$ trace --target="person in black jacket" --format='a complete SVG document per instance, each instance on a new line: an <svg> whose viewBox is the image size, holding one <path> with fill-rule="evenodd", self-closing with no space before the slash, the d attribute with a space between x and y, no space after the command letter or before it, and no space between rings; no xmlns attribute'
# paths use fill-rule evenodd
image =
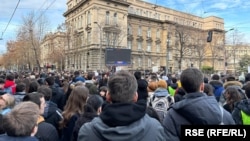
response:
<svg viewBox="0 0 250 141"><path fill-rule="evenodd" d="M64 100L65 96L63 90L55 84L55 78L52 76L48 77L45 80L47 83L49 87L52 91L51 101L55 103L56 105L57 103L58 108L62 110L63 110L63 108L65 104L64 102L65 102Z"/></svg>
<svg viewBox="0 0 250 141"><path fill-rule="evenodd" d="M241 125L245 125L249 124L248 120L250 116L250 98L249 100L250 96L250 83L249 81L244 85L245 91L245 93L247 97L247 99L244 99L239 102L235 104L234 109L232 113L232 115L236 123L236 124ZM244 116L246 116L246 122Z"/></svg>
<svg viewBox="0 0 250 141"><path fill-rule="evenodd" d="M102 105L104 101L103 100L101 96L97 95L90 95L89 99L88 97L87 103L84 107L84 114L79 117L75 124L75 126L73 132L72 141L77 141L78 135L78 133L82 125L86 123L91 121L101 113Z"/></svg>
<svg viewBox="0 0 250 141"><path fill-rule="evenodd" d="M134 75L137 81L138 87L137 91L138 95L138 100L145 99L143 100L147 100L148 94L147 88L148 84L148 82L146 80L141 78L141 72L137 71L134 73Z"/></svg>
<svg viewBox="0 0 250 141"><path fill-rule="evenodd" d="M50 123L51 124L57 129L59 135L60 137L59 122L61 119L62 121L62 116L61 114L62 112L57 106L54 102L50 101L52 93L52 91L49 87L45 86L41 86L38 90L38 92L44 95L45 100L46 104L45 109L43 115L44 118L46 122Z"/></svg>

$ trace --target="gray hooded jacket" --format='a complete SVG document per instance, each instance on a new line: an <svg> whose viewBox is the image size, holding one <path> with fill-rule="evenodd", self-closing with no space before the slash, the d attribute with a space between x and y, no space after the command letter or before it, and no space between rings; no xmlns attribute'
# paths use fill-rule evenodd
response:
<svg viewBox="0 0 250 141"><path fill-rule="evenodd" d="M150 117L146 114L144 117L137 121L131 124L126 126L122 126L110 127L108 126L98 117L92 120L92 122L87 123L82 126L79 132L78 141L130 141L160 141L165 140L165 135L164 130L161 124L156 120Z"/></svg>

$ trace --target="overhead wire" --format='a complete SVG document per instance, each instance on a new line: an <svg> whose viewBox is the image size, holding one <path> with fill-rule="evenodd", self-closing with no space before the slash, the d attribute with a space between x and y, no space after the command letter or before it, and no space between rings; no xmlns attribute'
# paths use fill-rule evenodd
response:
<svg viewBox="0 0 250 141"><path fill-rule="evenodd" d="M2 39L4 34L6 31L15 13L18 6L19 6L20 0L18 0L18 2L12 14L10 19L7 24L7 25L1 35L0 39Z"/></svg>
<svg viewBox="0 0 250 141"><path fill-rule="evenodd" d="M45 8L45 9L38 17L35 21L34 23L36 23L42 16L55 2L57 0L53 0L48 7Z"/></svg>

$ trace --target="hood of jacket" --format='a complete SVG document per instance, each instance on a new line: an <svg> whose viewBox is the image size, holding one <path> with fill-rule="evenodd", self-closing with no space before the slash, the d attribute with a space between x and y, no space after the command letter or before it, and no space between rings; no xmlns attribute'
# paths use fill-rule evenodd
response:
<svg viewBox="0 0 250 141"><path fill-rule="evenodd" d="M243 111L245 113L249 115L250 115L250 100L248 99L244 99L246 100L243 100L236 104L235 108L239 108L238 109Z"/></svg>
<svg viewBox="0 0 250 141"><path fill-rule="evenodd" d="M143 117L146 113L146 100L140 100L136 103L113 103L111 104L107 103L102 107L103 109L102 113L100 114L100 118L101 118L103 122L109 126L113 127L118 126L123 126L128 125L138 120Z"/></svg>
<svg viewBox="0 0 250 141"><path fill-rule="evenodd" d="M57 111L55 110L59 110L57 104L53 103L55 102L50 101L46 101L46 108L45 106L43 117L46 119L52 115Z"/></svg>
<svg viewBox="0 0 250 141"><path fill-rule="evenodd" d="M157 88L154 93L155 96L159 97L164 96L168 96L169 94L167 89L163 88Z"/></svg>
<svg viewBox="0 0 250 141"><path fill-rule="evenodd" d="M138 85L138 89L146 89L148 85L148 82L146 80L142 79L138 79L137 81Z"/></svg>
<svg viewBox="0 0 250 141"><path fill-rule="evenodd" d="M225 82L223 86L224 88L225 89L230 86L239 86L237 87L242 88L243 84L241 82L237 81L229 81Z"/></svg>
<svg viewBox="0 0 250 141"><path fill-rule="evenodd" d="M213 124L218 126L221 121L222 117L222 113L220 109L219 105L214 96L207 96L206 94L202 93L189 93L184 96L186 98L172 105L172 108L188 120L190 123L202 125Z"/></svg>

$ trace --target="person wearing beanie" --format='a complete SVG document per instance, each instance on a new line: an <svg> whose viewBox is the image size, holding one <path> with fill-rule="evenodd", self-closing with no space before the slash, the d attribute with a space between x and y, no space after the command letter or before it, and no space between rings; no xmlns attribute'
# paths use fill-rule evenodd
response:
<svg viewBox="0 0 250 141"><path fill-rule="evenodd" d="M137 91L138 95L138 100L142 99L147 100L148 94L147 90L148 82L144 79L141 78L141 74L142 76L141 72L137 71L134 73L134 75L137 81L138 87Z"/></svg>

